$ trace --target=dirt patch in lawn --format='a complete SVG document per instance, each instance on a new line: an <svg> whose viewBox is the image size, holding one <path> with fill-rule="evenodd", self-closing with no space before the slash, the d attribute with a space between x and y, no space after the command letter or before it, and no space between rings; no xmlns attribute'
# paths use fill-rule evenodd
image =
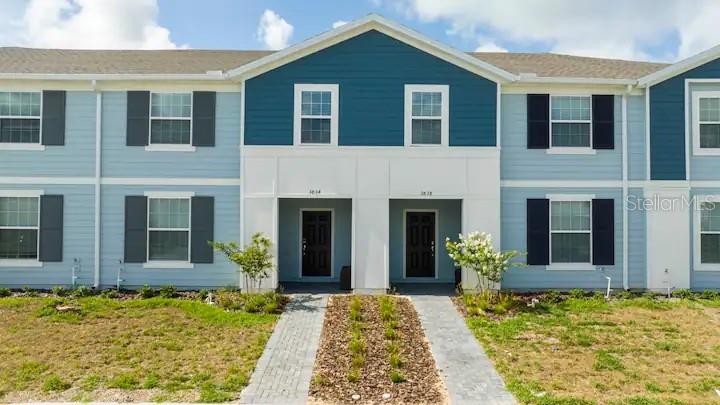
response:
<svg viewBox="0 0 720 405"><path fill-rule="evenodd" d="M311 403L367 403L438 404L447 403L446 392L437 372L433 359L416 313L409 299L401 297L392 297L396 305L399 354L403 360L400 368L404 381L395 383L391 381L392 366L390 362L384 323L380 315L378 297L370 296L361 296L362 333L365 343L364 361L358 381L350 381L348 377L352 361L349 346L352 335L349 311L352 296L332 296L329 301L311 387ZM353 399L353 395L359 395L359 399Z"/></svg>

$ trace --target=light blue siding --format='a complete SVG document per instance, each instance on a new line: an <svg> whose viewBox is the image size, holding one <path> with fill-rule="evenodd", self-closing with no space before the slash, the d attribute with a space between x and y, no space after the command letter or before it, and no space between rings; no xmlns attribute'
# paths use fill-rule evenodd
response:
<svg viewBox="0 0 720 405"><path fill-rule="evenodd" d="M398 200L390 200L389 258L390 264L390 281L394 283L409 282L431 282L450 283L454 282L454 264L447 254L445 247L445 240L446 236L456 241L461 230L462 210L462 202L458 200ZM404 246L405 226L404 210L414 210L438 210L436 221L438 232L436 243L437 266L436 270L437 278L403 278L405 250Z"/></svg>
<svg viewBox="0 0 720 405"><path fill-rule="evenodd" d="M695 290L716 289L720 289L720 271L698 271L692 270L690 280L691 289ZM690 269L694 269L695 247L695 233L699 231L695 229L693 216L695 213L690 210L690 262L688 265ZM720 195L720 188L696 188L691 190L691 197L702 195Z"/></svg>
<svg viewBox="0 0 720 405"><path fill-rule="evenodd" d="M96 95L92 92L67 91L66 96L65 146L46 146L44 151L16 151L0 150L0 176L16 176L20 177L37 176L45 177L58 176L94 176Z"/></svg>
<svg viewBox="0 0 720 405"><path fill-rule="evenodd" d="M692 180L720 180L720 156L697 156L692 153L694 145L693 139L694 127L691 123L688 137L690 152L690 176ZM697 91L720 91L720 84L709 84L692 83L690 86L690 93L688 109L688 122L692 123L693 109L693 93Z"/></svg>
<svg viewBox="0 0 720 405"><path fill-rule="evenodd" d="M568 155L548 154L545 149L527 149L527 103L525 94L503 94L501 100L501 179L506 180L534 180L538 179L553 180L619 180L622 176L622 145L621 141L622 121L622 106L621 97L615 96L615 148L611 150L597 150L595 155Z"/></svg>
<svg viewBox="0 0 720 405"><path fill-rule="evenodd" d="M251 79L245 83L246 101L245 145L293 145L293 133L294 83L339 84L339 117L338 144L348 146L402 146L404 142L404 85L409 84L449 84L449 144L453 146L496 146L496 119L497 85L493 82L379 32L373 30L314 53Z"/></svg>
<svg viewBox="0 0 720 405"><path fill-rule="evenodd" d="M64 195L63 262L44 262L42 267L0 267L0 286L14 288L29 286L35 288L50 288L56 285L72 285L72 278L73 266L77 265L77 285L92 285L94 280L94 187L90 185L10 185L2 184L0 189L7 190L42 190L46 194Z"/></svg>
<svg viewBox="0 0 720 405"><path fill-rule="evenodd" d="M594 194L596 198L611 198L615 200L615 266L600 266L594 271L576 271L546 270L545 266L528 266L513 268L507 272L502 283L502 288L523 290L546 289L571 289L575 288L596 289L604 289L607 285L606 275L612 278L612 288L618 289L623 287L622 267L622 191L618 189L599 189L503 188L501 192L502 198L502 210L501 249L527 252L526 235L526 201L530 198L546 198L546 194Z"/></svg>
<svg viewBox="0 0 720 405"><path fill-rule="evenodd" d="M279 280L287 282L309 281L314 282L328 281L330 282L339 280L340 271L342 267L351 265L352 213L352 201L348 199L281 199L279 205L279 228L278 255ZM300 273L300 209L326 209L334 211L334 238L332 242L334 268L332 277L317 277L301 278Z"/></svg>
<svg viewBox="0 0 720 405"><path fill-rule="evenodd" d="M645 96L627 96L627 106L628 110L627 114L628 146L628 178L631 180L645 180L647 168L646 153L646 130L645 119L646 115L645 104Z"/></svg>
<svg viewBox="0 0 720 405"><path fill-rule="evenodd" d="M628 285L630 289L638 289L645 288L647 284L647 250L646 239L647 235L646 212L637 208L636 202L643 197L643 188L632 188L628 190L628 200L627 207L629 208L628 215Z"/></svg>
<svg viewBox="0 0 720 405"><path fill-rule="evenodd" d="M103 92L102 123L103 137L102 176L107 177L155 177L178 178L188 177L195 178L239 178L239 159L241 95L235 92L218 92L216 104L216 145L212 147L197 147L196 152L148 152L141 146L126 146L127 92Z"/></svg>
<svg viewBox="0 0 720 405"><path fill-rule="evenodd" d="M186 186L104 186L102 190L101 203L102 228L101 251L101 285L106 286L115 286L119 268L125 268L120 278L124 279L122 285L127 288L136 287L146 284L158 286L171 284L181 288L221 287L231 285L237 286L239 277L235 265L230 263L220 254L216 252L213 264L195 264L193 269L151 269L135 263L120 265L124 255L124 213L125 195L142 195L147 191L174 191L195 192L195 196L213 196L215 200L215 238L219 241L239 240L239 214L240 210L239 193L237 187Z"/></svg>

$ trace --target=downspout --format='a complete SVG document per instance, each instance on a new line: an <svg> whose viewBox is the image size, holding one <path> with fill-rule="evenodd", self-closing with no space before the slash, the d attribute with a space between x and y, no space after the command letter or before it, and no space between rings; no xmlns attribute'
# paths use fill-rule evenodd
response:
<svg viewBox="0 0 720 405"><path fill-rule="evenodd" d="M100 212L101 208L101 196L100 191L101 181L101 157L102 113L102 92L97 89L97 82L93 79L92 85L96 95L96 126L95 130L96 134L95 157L94 203L95 207L94 214L94 281L93 285L95 289L100 287L100 251L101 245L100 241L101 235L101 228L100 224L101 218Z"/></svg>
<svg viewBox="0 0 720 405"><path fill-rule="evenodd" d="M623 243L622 248L623 259L622 261L623 283L623 289L628 291L629 287L628 256L629 252L628 233L628 206L627 202L628 196L628 148L627 144L628 140L628 133L627 110L628 106L627 99L628 95L632 89L632 85L628 85L625 92L622 95L622 184L622 239Z"/></svg>

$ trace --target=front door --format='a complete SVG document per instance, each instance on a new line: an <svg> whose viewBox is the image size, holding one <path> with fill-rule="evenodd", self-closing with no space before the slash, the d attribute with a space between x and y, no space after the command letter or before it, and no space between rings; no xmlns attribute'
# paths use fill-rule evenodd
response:
<svg viewBox="0 0 720 405"><path fill-rule="evenodd" d="M301 276L306 277L331 276L331 243L332 215L331 211L302 211L302 238L301 243L302 265Z"/></svg>
<svg viewBox="0 0 720 405"><path fill-rule="evenodd" d="M435 277L435 246L436 242L435 237L436 216L435 212L406 212L406 258L405 262L406 270L405 277Z"/></svg>

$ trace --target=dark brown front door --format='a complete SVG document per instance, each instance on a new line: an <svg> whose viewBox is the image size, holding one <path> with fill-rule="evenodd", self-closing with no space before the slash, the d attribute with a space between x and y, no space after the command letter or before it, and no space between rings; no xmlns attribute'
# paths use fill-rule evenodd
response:
<svg viewBox="0 0 720 405"><path fill-rule="evenodd" d="M435 212L406 212L406 277L435 277L435 225L436 217Z"/></svg>
<svg viewBox="0 0 720 405"><path fill-rule="evenodd" d="M323 276L331 276L331 250L332 246L331 237L332 216L331 211L302 211L302 239L301 243L302 265L302 277Z"/></svg>

